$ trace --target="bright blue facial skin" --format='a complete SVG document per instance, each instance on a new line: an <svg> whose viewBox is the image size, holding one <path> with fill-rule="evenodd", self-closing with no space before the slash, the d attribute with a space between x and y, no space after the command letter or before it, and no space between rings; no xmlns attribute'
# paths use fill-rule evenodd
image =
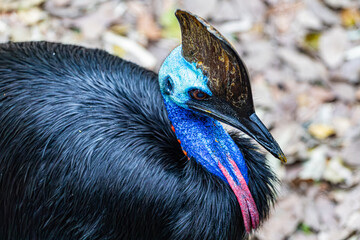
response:
<svg viewBox="0 0 360 240"><path fill-rule="evenodd" d="M181 55L181 45L174 49L164 62L159 72L159 79L160 89L163 96L169 119L174 127L177 138L181 141L182 148L187 153L188 157L192 157L210 172L227 182L225 177L219 167L219 162L225 167L235 182L239 184L235 171L229 161L229 157L234 160L245 180L248 184L248 173L244 158L241 152L235 143L218 121L210 117L203 115L192 110L185 103L191 99L189 91L194 89L198 89L212 96L211 92L207 85L208 78L202 74L201 69L196 68L196 64L187 62ZM169 95L166 90L167 88L167 82L170 77L172 84L172 91Z"/></svg>
<svg viewBox="0 0 360 240"><path fill-rule="evenodd" d="M166 100L169 100L184 108L188 109L186 102L191 99L188 91L192 89L198 89L206 93L211 96L212 94L207 85L207 79L202 73L201 69L197 69L195 63L191 64L184 59L181 54L181 44L171 52L164 62L159 72L159 77L160 89L164 90L167 78L170 77L173 83L173 94L169 95L163 95Z"/></svg>

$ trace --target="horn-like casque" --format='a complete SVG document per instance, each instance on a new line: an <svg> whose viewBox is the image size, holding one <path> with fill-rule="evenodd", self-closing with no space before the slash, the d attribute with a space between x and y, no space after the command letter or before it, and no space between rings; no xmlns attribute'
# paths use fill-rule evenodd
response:
<svg viewBox="0 0 360 240"><path fill-rule="evenodd" d="M217 96L221 96L232 105L237 108L249 108L249 111L253 111L253 104L248 72L244 63L228 41L213 27L203 19L188 12L181 10L176 10L176 16L180 24L182 36L182 55L189 63L196 63L198 68L202 70L204 75L209 79L208 85L213 94Z"/></svg>

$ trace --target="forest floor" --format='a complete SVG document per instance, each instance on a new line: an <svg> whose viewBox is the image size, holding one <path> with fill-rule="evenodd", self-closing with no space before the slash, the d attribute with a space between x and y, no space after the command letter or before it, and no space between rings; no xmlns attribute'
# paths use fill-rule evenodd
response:
<svg viewBox="0 0 360 240"><path fill-rule="evenodd" d="M156 71L169 52L180 43L180 31L174 12L176 8L186 9L206 19L229 39L246 63L251 76L252 88L257 113L278 141L288 158L288 163L284 165L269 155L269 162L280 179L279 198L270 217L256 233L252 234L251 239L268 240L314 240L360 240L360 0L181 0L115 1L91 0L0 0L0 42L15 41L43 40L74 44L105 49L115 55L125 58Z"/></svg>

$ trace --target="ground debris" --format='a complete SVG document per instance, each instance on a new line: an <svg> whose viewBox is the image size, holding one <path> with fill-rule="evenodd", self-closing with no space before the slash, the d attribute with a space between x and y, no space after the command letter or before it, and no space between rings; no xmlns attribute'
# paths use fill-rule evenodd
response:
<svg viewBox="0 0 360 240"><path fill-rule="evenodd" d="M249 70L257 113L271 131L288 157L288 165L283 165L269 155L269 162L281 180L280 197L269 219L260 230L252 235L251 239L282 240L311 240L360 240L360 58L360 1L348 0L213 0L209 1L173 0L134 1L100 0L0 0L0 42L42 40L74 44L105 49L115 55L120 56L156 71L169 52L179 44L181 35L174 13L176 8L187 9L205 18L227 37L243 59Z"/></svg>

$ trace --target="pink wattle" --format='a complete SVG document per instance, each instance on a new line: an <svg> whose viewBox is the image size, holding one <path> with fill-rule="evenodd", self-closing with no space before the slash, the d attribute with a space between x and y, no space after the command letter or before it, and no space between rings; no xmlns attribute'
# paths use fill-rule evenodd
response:
<svg viewBox="0 0 360 240"><path fill-rule="evenodd" d="M260 221L259 220L259 214L256 205L248 187L245 180L236 164L233 159L228 156L228 160L232 165L235 171L236 176L239 183L238 186L224 166L218 161L218 165L236 196L241 209L242 214L246 231L249 232L253 229L256 229L259 225Z"/></svg>

